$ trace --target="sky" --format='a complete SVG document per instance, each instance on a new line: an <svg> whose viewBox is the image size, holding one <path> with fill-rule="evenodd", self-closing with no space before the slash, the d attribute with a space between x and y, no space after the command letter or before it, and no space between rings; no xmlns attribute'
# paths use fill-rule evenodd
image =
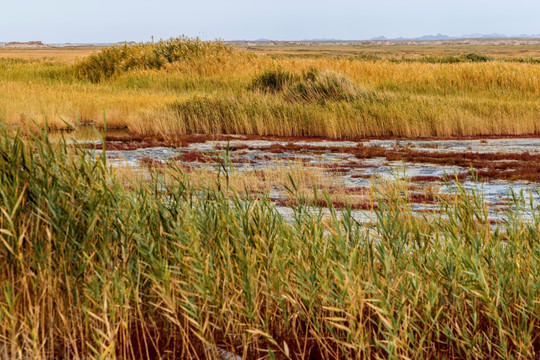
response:
<svg viewBox="0 0 540 360"><path fill-rule="evenodd" d="M356 40L384 36L388 38L411 37L440 33L453 36L476 33L488 34L495 33L510 35L540 33L540 0L332 0L198 0L188 1L152 0L0 0L0 42L40 40L49 43L79 42L84 43L102 43L122 41L145 41L182 35L204 39L241 40L267 39L278 40L328 39Z"/></svg>

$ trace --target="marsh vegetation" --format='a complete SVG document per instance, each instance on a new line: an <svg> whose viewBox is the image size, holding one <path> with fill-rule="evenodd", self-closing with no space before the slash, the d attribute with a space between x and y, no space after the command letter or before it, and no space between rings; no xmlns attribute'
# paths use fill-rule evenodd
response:
<svg viewBox="0 0 540 360"><path fill-rule="evenodd" d="M301 50L252 51L220 43L181 38L153 43L114 47L95 52L68 50L56 56L0 56L0 308L0 357L8 359L133 359L226 358L234 355L248 359L434 359L535 359L540 353L540 232L538 137L540 133L540 69L537 58L501 55L476 48L438 54L430 48L416 56L377 54L366 48L364 55L314 54ZM103 131L102 137L77 142L70 139L89 127ZM487 198L477 181L506 190L503 198ZM410 166L412 176L382 176L397 164Z"/></svg>
<svg viewBox="0 0 540 360"><path fill-rule="evenodd" d="M328 199L329 216L313 209L314 199L305 199L292 178L285 185L296 199L291 220L286 222L266 196L234 190L226 173L215 173L212 184L199 187L181 167L168 169L168 182L158 170L150 178L122 177L106 163L106 156L90 157L85 151L37 138L29 141L3 134L0 141L1 246L0 349L4 358L195 358L217 356L218 347L246 358L534 358L539 350L539 315L540 213L517 193L503 223L493 226L482 197L458 190L453 197L442 199L441 211L429 217L415 215L406 199L407 187L398 182L371 189L375 219L367 225L354 220L348 209L336 210ZM321 200L331 195L320 193Z"/></svg>
<svg viewBox="0 0 540 360"><path fill-rule="evenodd" d="M210 43L181 38L153 43L108 48L87 57L17 58L0 58L0 91L5 95L0 100L3 122L35 131L46 123L53 128L69 128L84 124L102 125L105 116L110 127L122 127L139 134L245 134L295 136L321 136L339 139L375 136L462 136L504 134L538 134L540 121L539 86L540 68L533 58L501 57L468 51L464 54L416 57L414 61L399 56L391 57L265 55L242 50L220 43ZM271 76L286 76L285 83L286 89L268 89Z"/></svg>

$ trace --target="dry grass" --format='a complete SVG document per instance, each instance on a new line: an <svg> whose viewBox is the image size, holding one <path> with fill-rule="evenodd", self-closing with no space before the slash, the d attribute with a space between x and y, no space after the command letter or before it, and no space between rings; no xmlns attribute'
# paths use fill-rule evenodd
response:
<svg viewBox="0 0 540 360"><path fill-rule="evenodd" d="M537 83L540 76L540 68L537 64L495 59L485 62L432 63L401 60L368 60L356 57L304 56L293 57L264 55L230 49L224 51L211 51L195 56L179 56L177 60L160 62L158 70L147 64L152 58L145 55L145 60L132 60L124 70L110 73L110 79L94 84L79 78L81 63L71 58L0 58L0 91L6 95L0 98L0 116L8 125L34 129L48 125L57 128L92 122L101 127L105 115L111 127L128 127L131 132L145 134L228 133L269 135L313 135L337 138L356 138L370 136L458 136L504 134L540 134L540 88ZM327 94L332 81L302 83L303 96L296 86L296 94L254 90L252 84L262 74L277 68L299 78L313 69L322 74L332 74L356 94L358 90L370 96L339 96L341 89L334 96L321 98L318 94ZM153 54L150 45L141 45L148 54ZM115 62L128 52L114 54Z"/></svg>
<svg viewBox="0 0 540 360"><path fill-rule="evenodd" d="M52 58L66 60L78 59L82 57L90 55L95 52L100 50L100 47L76 47L72 48L67 48L26 49L0 48L0 58L12 58L31 59Z"/></svg>
<svg viewBox="0 0 540 360"><path fill-rule="evenodd" d="M450 41L432 45L424 44L403 44L383 45L375 43L367 45L356 44L352 43L345 45L328 44L320 43L303 44L299 42L290 44L279 43L272 45L261 43L238 43L237 47L248 52L252 53L276 56L299 57L356 57L374 60L378 58L395 59L421 59L427 57L436 57L459 56L463 54L476 53L503 59L522 58L540 59L540 44L516 44L512 45L480 44L476 45L466 44L454 44Z"/></svg>

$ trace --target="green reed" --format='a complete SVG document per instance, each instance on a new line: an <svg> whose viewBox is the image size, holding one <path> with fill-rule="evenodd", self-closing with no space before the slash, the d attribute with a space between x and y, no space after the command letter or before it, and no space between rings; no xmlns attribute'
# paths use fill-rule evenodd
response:
<svg viewBox="0 0 540 360"><path fill-rule="evenodd" d="M482 198L459 188L454 200L441 203L441 213L426 217L414 214L406 202L406 185L398 183L382 194L374 190L375 218L371 224L357 223L351 210L337 211L330 206L330 216L324 216L298 194L298 204L291 219L282 217L267 198L232 192L222 174L215 176L221 190L193 190L188 174L176 168L167 182L157 171L147 179L126 184L108 167L105 155L95 158L63 142L52 144L45 134L28 140L2 132L0 139L0 353L2 358L73 359L216 358L218 347L246 358L412 358L533 359L540 353L540 212L520 194L514 194L514 206L501 226L491 224ZM296 192L293 178L288 190Z"/></svg>

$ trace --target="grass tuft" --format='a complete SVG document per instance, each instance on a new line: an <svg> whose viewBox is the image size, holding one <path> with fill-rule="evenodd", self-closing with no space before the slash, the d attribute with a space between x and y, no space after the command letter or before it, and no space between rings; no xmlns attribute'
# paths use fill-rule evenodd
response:
<svg viewBox="0 0 540 360"><path fill-rule="evenodd" d="M253 79L251 87L253 89L270 92L281 92L288 101L311 101L323 103L327 101L351 101L359 99L363 95L367 96L369 92L359 89L361 88L345 77L333 71L321 70L311 67L300 75L293 74L279 68L276 70L267 70Z"/></svg>

